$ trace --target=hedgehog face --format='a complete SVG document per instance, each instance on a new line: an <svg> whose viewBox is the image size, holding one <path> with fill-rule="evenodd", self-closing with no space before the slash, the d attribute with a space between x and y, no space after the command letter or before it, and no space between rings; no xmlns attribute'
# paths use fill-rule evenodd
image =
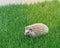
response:
<svg viewBox="0 0 60 48"><path fill-rule="evenodd" d="M32 31L31 29L25 29L25 31L24 35L28 36L31 35Z"/></svg>
<svg viewBox="0 0 60 48"><path fill-rule="evenodd" d="M25 27L25 30L24 35L27 36L36 36L36 35L33 31L31 27Z"/></svg>

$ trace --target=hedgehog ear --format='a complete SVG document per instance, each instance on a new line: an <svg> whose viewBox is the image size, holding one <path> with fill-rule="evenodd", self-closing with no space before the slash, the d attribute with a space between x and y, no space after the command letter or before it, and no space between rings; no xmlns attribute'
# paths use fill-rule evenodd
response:
<svg viewBox="0 0 60 48"><path fill-rule="evenodd" d="M31 31L32 31L32 29L28 29Z"/></svg>

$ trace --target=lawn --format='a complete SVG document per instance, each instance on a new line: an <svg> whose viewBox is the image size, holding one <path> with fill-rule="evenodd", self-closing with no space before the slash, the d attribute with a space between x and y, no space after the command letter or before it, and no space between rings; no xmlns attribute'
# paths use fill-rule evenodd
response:
<svg viewBox="0 0 60 48"><path fill-rule="evenodd" d="M60 48L60 3L58 2L44 2L46 3L41 3L35 4L31 5L33 4L28 5L24 4L25 5L16 5L2 6L0 8L0 48ZM49 28L49 33L45 35L35 38L30 37L30 38L24 36L24 27L31 24L36 23L41 23L39 22L46 24Z"/></svg>

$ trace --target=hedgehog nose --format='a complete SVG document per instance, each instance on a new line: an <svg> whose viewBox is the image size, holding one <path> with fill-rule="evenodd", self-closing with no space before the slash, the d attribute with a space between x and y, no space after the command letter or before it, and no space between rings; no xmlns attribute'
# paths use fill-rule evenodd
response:
<svg viewBox="0 0 60 48"><path fill-rule="evenodd" d="M26 33L23 34L26 36Z"/></svg>
<svg viewBox="0 0 60 48"><path fill-rule="evenodd" d="M26 36L28 36L29 32L27 32L23 34Z"/></svg>
<svg viewBox="0 0 60 48"><path fill-rule="evenodd" d="M25 36L27 36L27 33L24 33Z"/></svg>

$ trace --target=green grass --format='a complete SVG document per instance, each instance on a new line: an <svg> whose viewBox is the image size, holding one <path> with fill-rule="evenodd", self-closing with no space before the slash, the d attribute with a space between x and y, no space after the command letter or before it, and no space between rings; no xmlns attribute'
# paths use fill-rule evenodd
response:
<svg viewBox="0 0 60 48"><path fill-rule="evenodd" d="M0 48L60 48L60 3L58 2L47 2L49 3L46 2L44 3L40 3L32 5L33 4L28 5L24 4L26 5L14 5L6 6L2 7L4 6L0 7ZM49 27L49 33L46 35L41 36L36 38L31 38L33 37L29 38L24 36L24 27L31 24L36 23L40 22L39 23L41 22L45 24Z"/></svg>

